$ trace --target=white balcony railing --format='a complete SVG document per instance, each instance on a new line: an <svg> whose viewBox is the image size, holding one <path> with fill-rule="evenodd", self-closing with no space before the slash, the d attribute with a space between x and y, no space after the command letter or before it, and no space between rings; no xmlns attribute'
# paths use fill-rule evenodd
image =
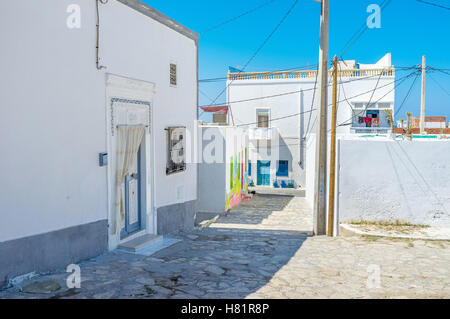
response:
<svg viewBox="0 0 450 319"><path fill-rule="evenodd" d="M391 127L360 127L352 126L351 129L352 132L355 133L359 134L364 133L375 133L382 134L391 133Z"/></svg>
<svg viewBox="0 0 450 319"><path fill-rule="evenodd" d="M316 78L317 74L317 71L288 71L266 72L250 72L232 73L228 73L228 80L234 81L239 80L262 80L285 79L312 78ZM359 69L339 70L338 75L340 77L368 77L377 76L381 75L387 77L395 77L395 70L392 66L391 68L377 69ZM329 77L333 76L332 75L332 71L329 71Z"/></svg>
<svg viewBox="0 0 450 319"><path fill-rule="evenodd" d="M273 128L249 128L249 139L252 140L272 140L273 136Z"/></svg>

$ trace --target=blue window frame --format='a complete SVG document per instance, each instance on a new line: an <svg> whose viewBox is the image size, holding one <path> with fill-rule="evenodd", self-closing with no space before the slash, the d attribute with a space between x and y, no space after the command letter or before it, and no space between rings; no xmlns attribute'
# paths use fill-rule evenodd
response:
<svg viewBox="0 0 450 319"><path fill-rule="evenodd" d="M286 160L281 160L277 162L279 163L278 164L276 176L279 177L287 177L289 176L288 161Z"/></svg>
<svg viewBox="0 0 450 319"><path fill-rule="evenodd" d="M251 168L251 163L249 160L248 165L248 176L251 176L251 171L252 173Z"/></svg>

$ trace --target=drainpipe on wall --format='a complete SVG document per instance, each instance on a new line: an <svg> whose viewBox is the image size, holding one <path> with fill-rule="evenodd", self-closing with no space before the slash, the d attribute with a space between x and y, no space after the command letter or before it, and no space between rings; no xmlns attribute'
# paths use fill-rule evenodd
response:
<svg viewBox="0 0 450 319"><path fill-rule="evenodd" d="M95 0L96 2L96 66L97 70L98 70L106 69L106 67L100 65L99 50L99 39L100 35L99 34L100 24L99 7L99 3L103 4L107 4L108 2L108 0Z"/></svg>

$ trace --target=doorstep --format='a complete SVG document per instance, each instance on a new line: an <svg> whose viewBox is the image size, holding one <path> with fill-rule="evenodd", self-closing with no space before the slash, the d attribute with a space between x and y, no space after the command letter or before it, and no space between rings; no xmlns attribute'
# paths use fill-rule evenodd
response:
<svg viewBox="0 0 450 319"><path fill-rule="evenodd" d="M146 235L141 236L123 243L118 246L118 249L120 249L128 251L135 252L152 244L162 241L163 237L159 235L146 234Z"/></svg>

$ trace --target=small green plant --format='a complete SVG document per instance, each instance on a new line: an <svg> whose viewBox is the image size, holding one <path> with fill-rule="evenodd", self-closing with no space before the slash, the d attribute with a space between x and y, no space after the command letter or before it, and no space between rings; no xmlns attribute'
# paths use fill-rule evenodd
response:
<svg viewBox="0 0 450 319"><path fill-rule="evenodd" d="M392 110L391 109L387 109L383 111L387 114L386 115L387 119L389 124L390 124L392 131L394 128L394 123L392 114Z"/></svg>
<svg viewBox="0 0 450 319"><path fill-rule="evenodd" d="M412 127L411 121L411 117L412 113L410 112L408 112L406 113L407 117L407 133L410 134L410 131Z"/></svg>

